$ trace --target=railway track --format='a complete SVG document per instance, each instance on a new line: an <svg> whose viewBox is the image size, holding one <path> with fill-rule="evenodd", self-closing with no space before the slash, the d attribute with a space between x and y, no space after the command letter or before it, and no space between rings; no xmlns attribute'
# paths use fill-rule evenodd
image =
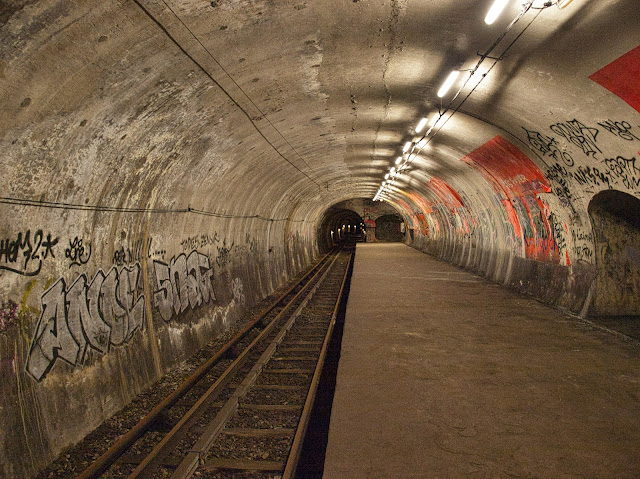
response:
<svg viewBox="0 0 640 479"><path fill-rule="evenodd" d="M189 378L115 443L78 477L82 479L102 477L157 478L220 477L294 477L321 372L353 254L353 249L347 248L325 256L302 278L226 345L206 362Z"/></svg>

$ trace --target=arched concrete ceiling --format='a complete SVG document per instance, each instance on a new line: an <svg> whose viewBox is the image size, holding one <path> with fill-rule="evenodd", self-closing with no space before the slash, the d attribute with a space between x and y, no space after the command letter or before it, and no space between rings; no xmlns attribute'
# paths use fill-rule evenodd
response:
<svg viewBox="0 0 640 479"><path fill-rule="evenodd" d="M0 279L0 361L5 385L0 398L0 430L12 433L0 453L0 475L29 478L66 447L82 437L185 357L199 348L311 262L322 248L323 220L342 207L358 212L371 231L378 216L393 208L404 216L406 243L551 304L585 315L592 309L609 314L637 314L640 283L638 232L610 202L628 196L640 198L640 8L638 0L558 0L512 1L492 26L482 21L494 0L5 0L0 2ZM435 94L453 69L462 71L459 80L441 100ZM611 188L620 191L591 208L592 198ZM437 123L415 133L421 117Z"/></svg>
<svg viewBox="0 0 640 479"><path fill-rule="evenodd" d="M637 113L619 98L588 77L639 45L638 8L636 1L564 1L546 8L537 0L484 60L471 80L467 71L441 102L435 94L451 69L472 70L521 10L521 2L512 0L493 26L482 21L493 0L392 1L388 0L292 1L236 0L186 1L157 0L85 2L13 0L2 7L0 91L3 114L0 119L4 169L2 184L6 197L145 208L189 208L240 215L316 219L331 204L350 197L373 197L405 142L419 139L414 130L419 119L443 111L443 116L427 138L429 144L412 160L387 198L392 202L413 190L420 191L427 179L438 176L460 188L486 189L479 176L460 159L496 135L504 136L542 167L541 155L530 147L525 130L548 131L549 124L581 117L585 121L637 119Z"/></svg>

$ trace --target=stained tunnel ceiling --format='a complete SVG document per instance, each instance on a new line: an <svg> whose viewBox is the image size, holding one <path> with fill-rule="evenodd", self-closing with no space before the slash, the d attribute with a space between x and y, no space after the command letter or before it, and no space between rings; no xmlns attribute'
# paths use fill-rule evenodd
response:
<svg viewBox="0 0 640 479"><path fill-rule="evenodd" d="M621 98L588 77L639 45L637 1L591 0L535 2L509 30L509 25L523 9L522 2L512 0L493 26L482 21L493 0L390 1L344 0L334 1L138 0L70 2L14 0L1 6L0 127L4 163L3 190L8 198L149 208L189 208L229 214L316 219L332 204L351 197L373 197L406 142L419 140L414 128L421 118L444 115L429 134L425 148L417 148L385 198L400 208L413 190L429 196L423 185L435 176L465 191L484 188L482 181L461 159L499 134L541 166L541 159L526 131L547 131L551 123L578 118L593 120L635 118L636 112ZM460 80L442 100L435 95L450 70L463 70Z"/></svg>

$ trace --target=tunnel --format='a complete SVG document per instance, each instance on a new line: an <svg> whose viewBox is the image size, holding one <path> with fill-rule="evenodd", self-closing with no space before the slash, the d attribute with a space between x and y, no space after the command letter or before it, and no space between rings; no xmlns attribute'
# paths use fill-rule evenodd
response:
<svg viewBox="0 0 640 479"><path fill-rule="evenodd" d="M2 162L0 277L0 358L3 385L0 390L0 476L31 478L213 338L219 337L253 308L350 235L362 247L372 244L405 246L580 319L634 321L640 313L640 37L640 13L637 0L509 0L494 18L486 18L494 0L409 1L405 0L210 0L86 0L11 0L0 4L0 155Z"/></svg>
<svg viewBox="0 0 640 479"><path fill-rule="evenodd" d="M363 239L365 232L365 224L363 218L355 211L351 209L335 207L330 208L325 212L318 240L320 251L325 251L350 238L356 238Z"/></svg>

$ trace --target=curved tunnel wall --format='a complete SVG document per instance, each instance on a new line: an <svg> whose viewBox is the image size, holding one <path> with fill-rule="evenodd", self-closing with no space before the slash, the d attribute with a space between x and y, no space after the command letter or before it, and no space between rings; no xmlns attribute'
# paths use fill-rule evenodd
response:
<svg viewBox="0 0 640 479"><path fill-rule="evenodd" d="M411 120L439 109L433 100L442 72L462 67L467 53L475 60L483 37L474 30L466 36L442 27L446 5L454 19L484 7L476 0L449 2L336 2L324 9L320 2L184 2L178 11L208 47L204 51L172 13L152 2L48 2L19 0L0 6L0 141L3 172L1 177L0 316L0 430L6 435L0 454L4 476L29 477L193 351L230 325L246 310L304 267L326 244L323 216L332 207L356 211L372 234L377 217L401 211L408 229L406 241L415 247L558 306L580 313L629 314L606 302L606 291L618 287L600 278L621 273L608 249L611 244L626 252L630 271L637 266L637 254L611 239L637 234L627 223L619 224L591 200L609 189L640 197L638 89L638 39L618 34L615 42L601 41L611 25L628 32L637 31L637 5L631 1L572 2L571 8L545 11L483 83L402 170L384 203L369 201L406 141L416 139ZM635 279L624 287L637 292ZM431 21L433 35L423 35ZM445 44L447 56L437 52Z"/></svg>
<svg viewBox="0 0 640 479"><path fill-rule="evenodd" d="M24 2L3 26L1 41L2 114L0 118L4 171L1 181L3 191L0 272L0 345L2 385L0 389L1 473L2 477L29 477L160 378L165 372L233 324L238 317L310 262L317 253L314 197L320 189L257 134L251 120L153 25L132 2L69 5L65 2Z"/></svg>
<svg viewBox="0 0 640 479"><path fill-rule="evenodd" d="M470 170L464 179L432 177L415 193L397 202L408 212L414 226L415 246L452 262L473 270L551 303L579 312L588 307L588 292L595 275L594 241L589 218L581 207L582 200L567 201L563 206L551 189L558 186L558 180L550 171L562 171L561 175L579 182L599 181L597 175L587 176L573 175L568 167L557 164L548 167L546 176L537 165L512 143L497 135L461 160ZM610 173L602 173L603 178L609 178ZM612 157L611 164L619 161ZM466 183L473 178L473 184Z"/></svg>

